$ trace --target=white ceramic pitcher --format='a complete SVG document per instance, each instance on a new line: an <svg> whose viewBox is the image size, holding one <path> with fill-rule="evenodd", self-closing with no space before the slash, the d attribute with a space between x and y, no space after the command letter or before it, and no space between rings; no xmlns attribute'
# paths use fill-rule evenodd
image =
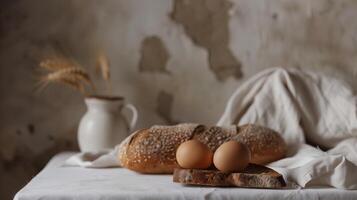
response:
<svg viewBox="0 0 357 200"><path fill-rule="evenodd" d="M137 121L138 115L137 109L131 104L124 104L124 98L119 97L93 96L89 96L85 98L85 102L87 106L87 111L80 121L78 132L78 139L80 150L83 152L97 152L110 149L114 147L121 142L124 138L128 136L133 129ZM130 125L122 113L122 108L127 108L133 112L132 117Z"/></svg>

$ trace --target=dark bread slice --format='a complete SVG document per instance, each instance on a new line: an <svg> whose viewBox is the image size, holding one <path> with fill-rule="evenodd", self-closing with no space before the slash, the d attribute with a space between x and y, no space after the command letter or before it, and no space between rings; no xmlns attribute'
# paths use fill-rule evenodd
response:
<svg viewBox="0 0 357 200"><path fill-rule="evenodd" d="M173 181L179 183L191 185L211 186L220 187L237 187L260 188L281 188L286 186L285 182L282 175L271 169L260 165L250 164L245 170L239 173L227 173L214 170L185 169L175 168L173 176Z"/></svg>

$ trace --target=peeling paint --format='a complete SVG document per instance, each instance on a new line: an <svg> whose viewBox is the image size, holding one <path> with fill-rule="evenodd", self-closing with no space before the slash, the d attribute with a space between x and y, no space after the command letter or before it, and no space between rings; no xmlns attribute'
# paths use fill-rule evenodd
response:
<svg viewBox="0 0 357 200"><path fill-rule="evenodd" d="M47 139L51 141L54 141L55 139L50 133L48 136L47 134Z"/></svg>
<svg viewBox="0 0 357 200"><path fill-rule="evenodd" d="M164 119L168 124L174 124L178 123L176 121L172 119L172 110L173 102L174 98L173 95L164 91L160 91L157 97L157 104L156 111L160 117Z"/></svg>
<svg viewBox="0 0 357 200"><path fill-rule="evenodd" d="M27 128L29 133L29 134L33 135L35 132L35 126L32 124L28 124Z"/></svg>
<svg viewBox="0 0 357 200"><path fill-rule="evenodd" d="M22 135L22 131L18 129L17 131L16 129L16 134L18 135Z"/></svg>
<svg viewBox="0 0 357 200"><path fill-rule="evenodd" d="M170 16L174 21L182 25L187 35L192 39L193 43L207 50L208 54L209 67L215 75L218 80L221 81L225 80L229 77L233 77L238 78L242 77L241 64L234 56L229 48L229 29L228 25L229 19L229 11L232 6L232 3L226 0L216 1L218 0L197 0L193 1L175 0L173 10Z"/></svg>
<svg viewBox="0 0 357 200"><path fill-rule="evenodd" d="M145 38L142 43L141 50L141 58L139 64L139 70L142 72L150 72L169 73L166 69L166 65L168 61L169 57L169 54L164 44L160 38L156 36L151 36Z"/></svg>

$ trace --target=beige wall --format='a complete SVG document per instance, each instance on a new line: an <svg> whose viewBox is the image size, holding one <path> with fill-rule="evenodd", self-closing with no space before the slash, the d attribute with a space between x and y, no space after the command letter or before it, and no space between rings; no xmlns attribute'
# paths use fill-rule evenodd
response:
<svg viewBox="0 0 357 200"><path fill-rule="evenodd" d="M0 126L0 199L8 199L45 164L52 155L60 151L77 149L76 132L78 121L85 111L82 97L72 90L61 86L51 86L41 93L33 93L35 80L38 75L36 68L40 59L59 50L74 57L89 70L93 72L94 56L98 48L102 48L108 53L112 68L112 78L115 94L121 95L139 108L140 116L137 128L149 126L153 124L168 124L187 121L214 124L219 117L230 94L245 80L256 73L266 68L275 66L304 68L338 75L351 82L356 88L357 54L357 2L353 0L299 0L274 0L270 1L252 0L195 0L189 1L169 0L94 0L14 1L2 1L0 8Z"/></svg>

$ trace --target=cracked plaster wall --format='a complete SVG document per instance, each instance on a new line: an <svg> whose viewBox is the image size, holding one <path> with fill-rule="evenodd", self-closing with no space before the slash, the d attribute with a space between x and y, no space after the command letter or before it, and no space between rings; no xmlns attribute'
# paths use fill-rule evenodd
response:
<svg viewBox="0 0 357 200"><path fill-rule="evenodd" d="M78 121L85 111L82 97L72 90L54 85L39 94L33 92L37 63L44 56L59 51L74 57L92 72L95 54L98 47L103 48L108 54L112 67L113 91L138 107L140 114L137 128L147 127L153 124L169 124L186 121L213 124L219 117L231 93L245 80L260 71L271 66L296 67L333 74L342 77L356 87L355 77L357 66L357 26L356 19L357 2L352 0L333 1L329 0L274 0L270 1L250 0L191 0L149 0L145 1L137 0L74 1L68 0L40 1L6 0L0 6L0 91L2 95L0 99L0 199L11 199L13 194L41 169L51 156L60 151L77 149L76 136Z"/></svg>

